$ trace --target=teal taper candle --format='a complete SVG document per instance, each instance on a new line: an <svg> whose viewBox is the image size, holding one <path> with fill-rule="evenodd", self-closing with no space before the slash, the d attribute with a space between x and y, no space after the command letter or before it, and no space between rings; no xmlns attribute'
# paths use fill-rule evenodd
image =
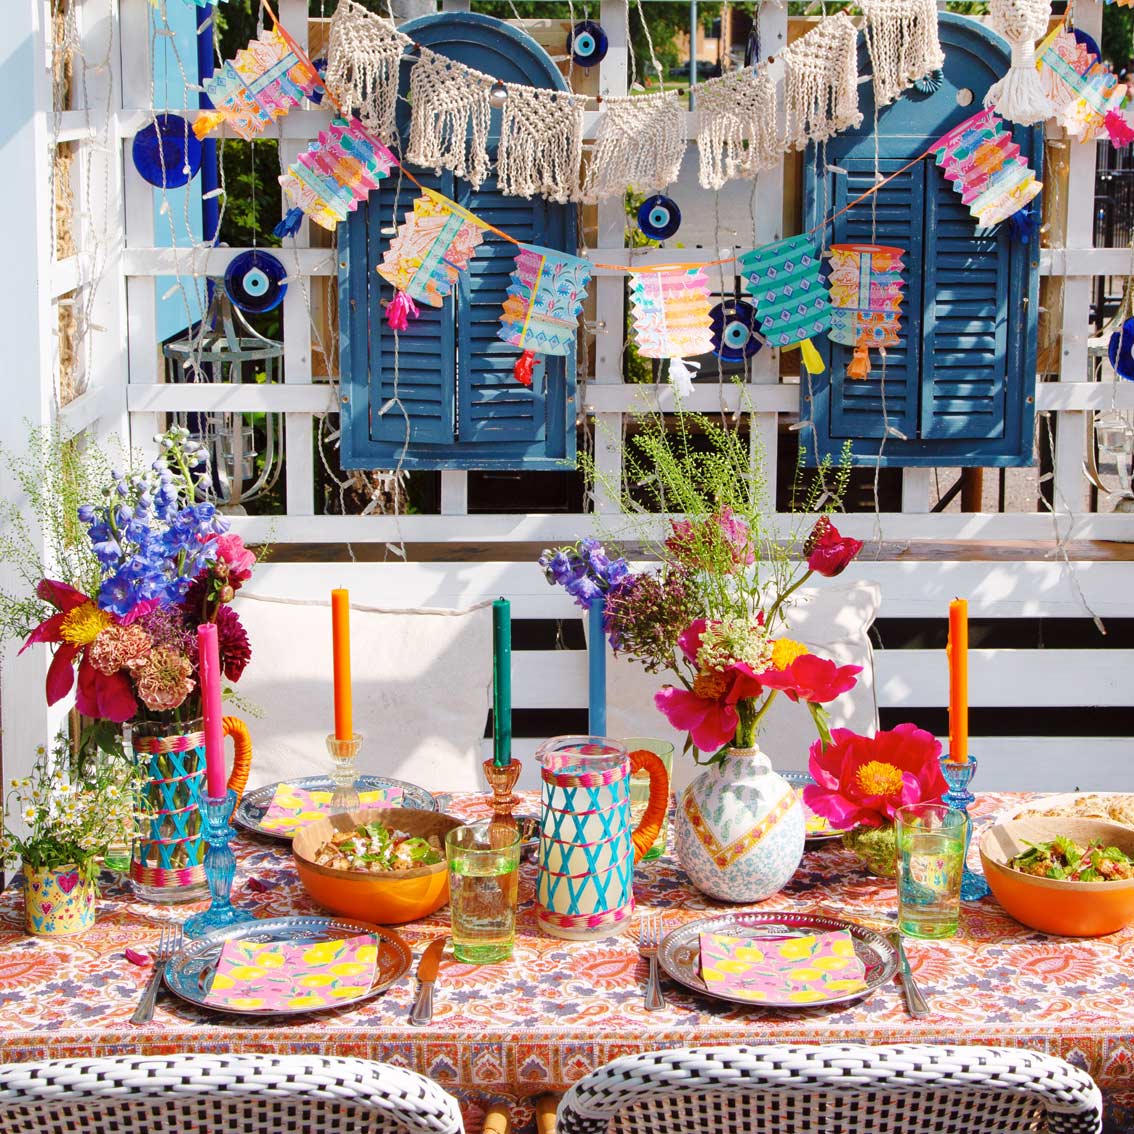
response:
<svg viewBox="0 0 1134 1134"><path fill-rule="evenodd" d="M493 733L494 741L493 764L501 767L511 763L512 724L511 695L511 618L509 601L501 597L493 603Z"/></svg>

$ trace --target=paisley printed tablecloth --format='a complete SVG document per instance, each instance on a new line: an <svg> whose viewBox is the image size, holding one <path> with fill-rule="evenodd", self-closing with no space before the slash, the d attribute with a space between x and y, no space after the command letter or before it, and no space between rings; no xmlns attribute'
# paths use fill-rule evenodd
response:
<svg viewBox="0 0 1134 1134"><path fill-rule="evenodd" d="M22 933L22 895L14 888L0 896L0 1061L139 1052L303 1051L372 1058L414 1068L461 1097L470 1131L479 1131L482 1109L498 1097L512 1098L519 1130L531 1119L530 1099L546 1089L560 1089L616 1056L668 1046L773 1042L967 1042L1029 1047L1058 1054L1089 1070L1114 1103L1134 1100L1134 929L1091 941L1050 938L1017 925L990 899L963 908L959 938L908 945L911 964L935 1012L919 1022L907 1016L897 983L850 1007L783 1012L704 1000L663 980L668 1009L647 1014L643 1006L645 966L636 949L637 918L628 934L599 943L570 943L539 934L533 909L534 865L522 867L518 943L513 961L487 968L460 964L448 952L441 965L432 1026L412 1029L407 1022L415 987L411 975L366 1004L272 1027L260 1020L212 1015L162 995L151 1026L128 1024L149 971L126 961L123 949L147 950L157 941L163 921L183 918L200 905L164 908L135 901L123 888L107 887L94 929L76 939L35 939ZM896 916L895 884L868 876L836 842L809 849L791 884L759 909L828 912L888 921ZM262 917L317 912L300 887L286 846L239 834L233 843L239 863L234 896ZM669 926L725 908L694 890L670 856L640 865L634 883L640 911L664 910ZM424 943L449 928L446 911L400 930L419 956ZM459 796L446 809L467 817L489 814L482 797ZM1025 797L986 794L975 809L986 817ZM529 793L519 810L535 813L539 801Z"/></svg>

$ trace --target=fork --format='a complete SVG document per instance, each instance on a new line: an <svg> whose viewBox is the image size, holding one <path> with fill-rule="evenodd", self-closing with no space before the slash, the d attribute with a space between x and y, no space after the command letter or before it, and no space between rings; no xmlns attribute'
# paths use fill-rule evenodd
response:
<svg viewBox="0 0 1134 1134"><path fill-rule="evenodd" d="M152 1020L157 996L167 964L181 950L183 942L182 928L180 924L166 923L162 927L158 945L153 954L153 971L136 1010L131 1019L132 1024L144 1024Z"/></svg>
<svg viewBox="0 0 1134 1134"><path fill-rule="evenodd" d="M658 914L642 915L639 925L639 953L649 961L649 972L645 992L645 1006L647 1010L657 1010L665 1008L666 1004L661 991L658 970L657 953L665 931L663 917Z"/></svg>

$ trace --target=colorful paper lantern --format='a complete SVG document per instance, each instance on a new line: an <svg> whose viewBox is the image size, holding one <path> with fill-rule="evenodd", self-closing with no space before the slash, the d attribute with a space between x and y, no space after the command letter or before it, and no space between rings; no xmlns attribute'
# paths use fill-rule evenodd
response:
<svg viewBox="0 0 1134 1134"><path fill-rule="evenodd" d="M520 245L500 320L499 338L524 351L514 368L514 375L522 385L531 386L535 354L568 355L576 342L578 319L592 272L590 261L558 251L531 245Z"/></svg>
<svg viewBox="0 0 1134 1134"><path fill-rule="evenodd" d="M870 368L869 349L897 345L899 338L902 289L903 250L897 247L867 244L837 244L831 246L829 283L832 321L829 336L831 340L854 348L853 358L847 369L847 377L854 379L866 378Z"/></svg>
<svg viewBox="0 0 1134 1134"><path fill-rule="evenodd" d="M943 137L934 148L935 160L981 227L989 227L1006 219L1025 207L1042 189L1042 183L1037 180L1003 122L992 110L984 110L963 122Z"/></svg>
<svg viewBox="0 0 1134 1134"><path fill-rule="evenodd" d="M277 28L264 30L204 83L204 89L216 109L198 116L193 128L200 139L224 122L243 139L251 140L260 135L268 125L321 88L319 77L313 66L294 51L287 37Z"/></svg>
<svg viewBox="0 0 1134 1134"><path fill-rule="evenodd" d="M702 267L632 273L630 291L636 347L642 357L670 359L669 378L680 396L686 396L692 391L692 369L683 359L710 353L713 347L710 311L712 306L707 275Z"/></svg>
<svg viewBox="0 0 1134 1134"><path fill-rule="evenodd" d="M746 290L753 298L756 307L759 333L772 347L789 348L799 345L804 364L812 374L823 371L823 363L811 340L813 336L826 332L831 324L830 302L821 271L821 258L813 236L802 234L743 254L738 261Z"/></svg>
<svg viewBox="0 0 1134 1134"><path fill-rule="evenodd" d="M372 137L358 119L336 119L298 158L278 180L294 205L323 227L334 230L398 163L394 155L381 143Z"/></svg>
<svg viewBox="0 0 1134 1134"><path fill-rule="evenodd" d="M407 330L409 318L417 314L415 300L434 307L441 306L483 239L485 224L470 212L433 190L425 189L405 217L376 271L394 287L397 293L387 309L387 321L397 331Z"/></svg>
<svg viewBox="0 0 1134 1134"><path fill-rule="evenodd" d="M1041 78L1058 120L1070 134L1082 141L1091 141L1105 131L1116 145L1127 145L1132 137L1130 124L1120 109L1128 90L1100 58L1097 44L1084 33L1060 26L1041 45L1038 57Z"/></svg>

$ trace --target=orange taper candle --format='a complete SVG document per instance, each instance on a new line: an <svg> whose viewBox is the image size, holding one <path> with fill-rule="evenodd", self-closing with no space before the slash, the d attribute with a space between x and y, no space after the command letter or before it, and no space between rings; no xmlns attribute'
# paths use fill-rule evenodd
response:
<svg viewBox="0 0 1134 1134"><path fill-rule="evenodd" d="M345 588L333 589L331 595L333 656L335 737L339 740L349 740L353 737L350 649L349 611L349 593Z"/></svg>
<svg viewBox="0 0 1134 1134"><path fill-rule="evenodd" d="M957 598L949 604L949 636L947 650L949 666L949 747L948 758L954 762L965 763L968 758L968 612L966 599Z"/></svg>

